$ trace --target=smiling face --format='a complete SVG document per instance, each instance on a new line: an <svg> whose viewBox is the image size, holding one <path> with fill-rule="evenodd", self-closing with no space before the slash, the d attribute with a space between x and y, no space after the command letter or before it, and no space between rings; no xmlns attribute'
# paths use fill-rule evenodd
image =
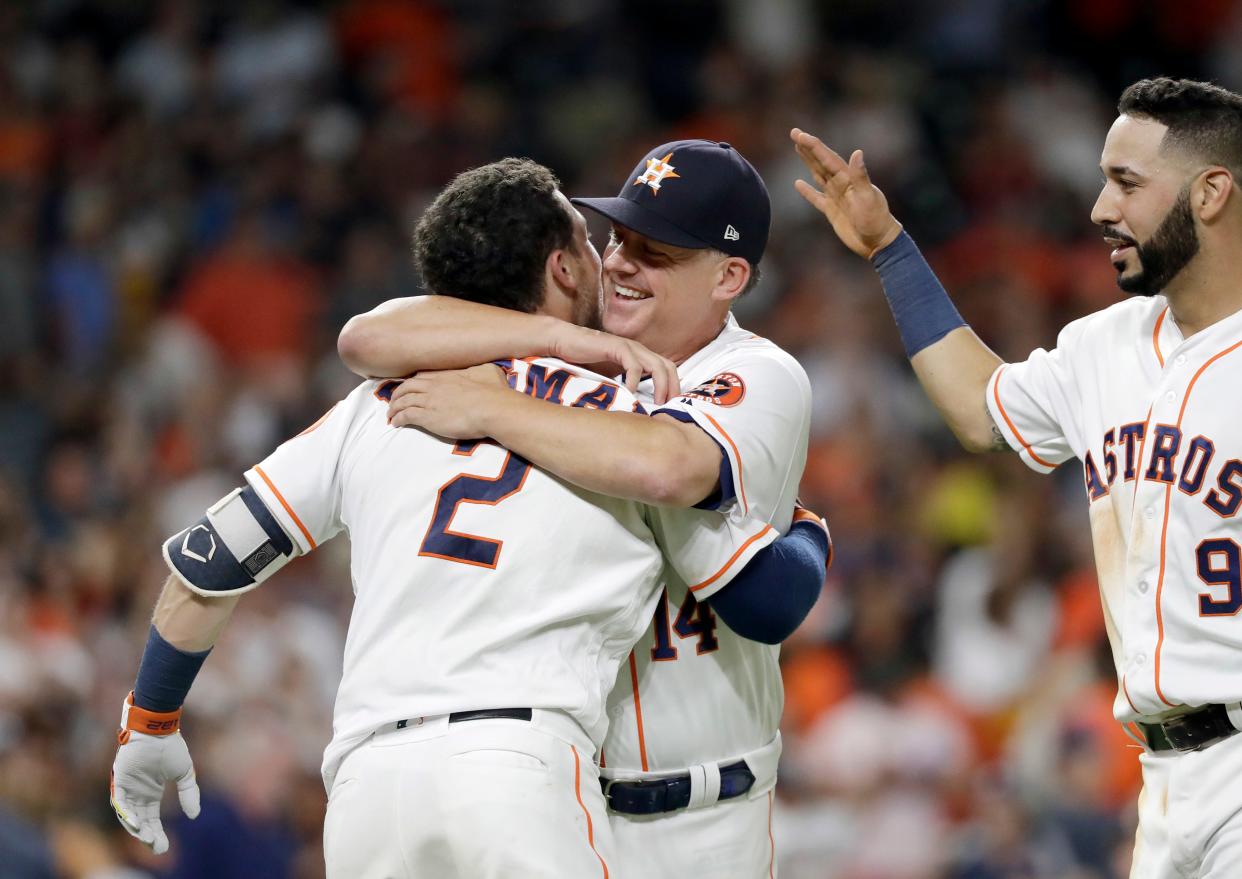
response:
<svg viewBox="0 0 1242 879"><path fill-rule="evenodd" d="M654 351L677 362L685 359L716 336L726 319L732 295L725 295L720 288L722 275L730 262L745 262L710 249L688 249L662 243L614 223L604 259L603 326L608 332L638 341Z"/></svg>
<svg viewBox="0 0 1242 879"><path fill-rule="evenodd" d="M1123 114L1115 121L1108 134L1101 157L1101 167L1106 179L1091 215L1092 221L1101 226L1104 239L1113 246L1111 257L1119 287L1126 292L1150 296L1161 292L1198 253L1199 239L1190 202L1190 184L1195 172L1178 153L1162 148L1168 128L1158 121Z"/></svg>

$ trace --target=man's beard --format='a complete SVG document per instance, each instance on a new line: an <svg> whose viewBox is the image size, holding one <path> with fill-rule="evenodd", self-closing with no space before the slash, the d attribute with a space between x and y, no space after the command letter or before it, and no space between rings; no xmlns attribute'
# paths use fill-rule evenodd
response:
<svg viewBox="0 0 1242 879"><path fill-rule="evenodd" d="M602 299L603 295L602 288L593 296L582 295L576 302L572 321L579 326L594 330L603 330L602 311L603 306Z"/></svg>
<svg viewBox="0 0 1242 879"><path fill-rule="evenodd" d="M1132 276L1117 275L1117 283L1120 289L1131 294L1150 297L1161 293L1167 286L1197 254L1200 246L1190 204L1190 187L1186 186L1148 241L1141 245L1132 239L1125 239L1134 246L1140 270Z"/></svg>

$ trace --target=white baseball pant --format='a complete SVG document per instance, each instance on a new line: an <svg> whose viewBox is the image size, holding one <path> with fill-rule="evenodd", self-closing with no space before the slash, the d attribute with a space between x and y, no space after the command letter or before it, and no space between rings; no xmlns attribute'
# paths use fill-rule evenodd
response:
<svg viewBox="0 0 1242 879"><path fill-rule="evenodd" d="M1139 822L1130 879L1237 879L1242 870L1242 732L1202 750L1182 753L1175 751L1140 754L1144 785L1139 801Z"/></svg>
<svg viewBox="0 0 1242 879"><path fill-rule="evenodd" d="M714 879L775 879L777 872L775 845L771 834L772 790L753 799L744 797L723 801L709 807L682 810L657 816L632 816L613 813L609 815L616 844L617 864L629 871L626 875L638 875L650 879L684 879L688 876L702 876Z"/></svg>
<svg viewBox="0 0 1242 879"><path fill-rule="evenodd" d="M345 757L334 780L325 817L324 848L328 879L509 879L516 876L555 879L615 878L612 839L589 738L573 720L560 713L534 710L532 720L486 719L449 723L447 716L410 719L404 729L386 726Z"/></svg>

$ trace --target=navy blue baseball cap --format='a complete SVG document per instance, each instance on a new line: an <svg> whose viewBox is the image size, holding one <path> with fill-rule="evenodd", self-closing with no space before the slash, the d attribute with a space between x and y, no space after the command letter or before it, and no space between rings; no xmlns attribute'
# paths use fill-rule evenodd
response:
<svg viewBox="0 0 1242 879"><path fill-rule="evenodd" d="M714 248L757 265L764 252L770 228L771 207L767 188L755 168L728 143L699 140L682 140L661 145L648 153L629 176L616 197L572 198L572 202L600 213L617 224L655 240L675 246L694 249Z"/></svg>

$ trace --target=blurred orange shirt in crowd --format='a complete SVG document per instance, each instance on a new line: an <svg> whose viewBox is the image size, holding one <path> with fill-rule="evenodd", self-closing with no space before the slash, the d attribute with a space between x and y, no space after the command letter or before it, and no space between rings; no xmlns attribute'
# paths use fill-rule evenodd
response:
<svg viewBox="0 0 1242 879"><path fill-rule="evenodd" d="M242 365L281 356L302 357L310 351L322 302L317 281L312 271L297 261L264 253L246 244L233 244L205 261L189 275L180 298L180 313L210 338L228 362Z"/></svg>
<svg viewBox="0 0 1242 879"><path fill-rule="evenodd" d="M13 180L31 180L41 176L45 172L49 158L49 138L47 128L39 122L11 116L7 118L0 117L0 177Z"/></svg>
<svg viewBox="0 0 1242 879"><path fill-rule="evenodd" d="M1072 648L1088 649L1106 635L1097 579L1094 571L1087 569L1078 569L1068 574L1057 583L1058 628L1054 641L1054 649L1059 651Z"/></svg>
<svg viewBox="0 0 1242 879"><path fill-rule="evenodd" d="M435 5L407 0L355 0L341 10L338 17L338 35L344 54L351 65L368 68L379 77L388 97L438 120L453 112L460 83L454 52L456 41L452 19Z"/></svg>
<svg viewBox="0 0 1242 879"><path fill-rule="evenodd" d="M781 667L785 693L785 703L781 726L787 731L800 734L807 732L821 716L848 696L853 688L851 671L847 660L836 650L825 645L817 645L793 650L782 658Z"/></svg>

